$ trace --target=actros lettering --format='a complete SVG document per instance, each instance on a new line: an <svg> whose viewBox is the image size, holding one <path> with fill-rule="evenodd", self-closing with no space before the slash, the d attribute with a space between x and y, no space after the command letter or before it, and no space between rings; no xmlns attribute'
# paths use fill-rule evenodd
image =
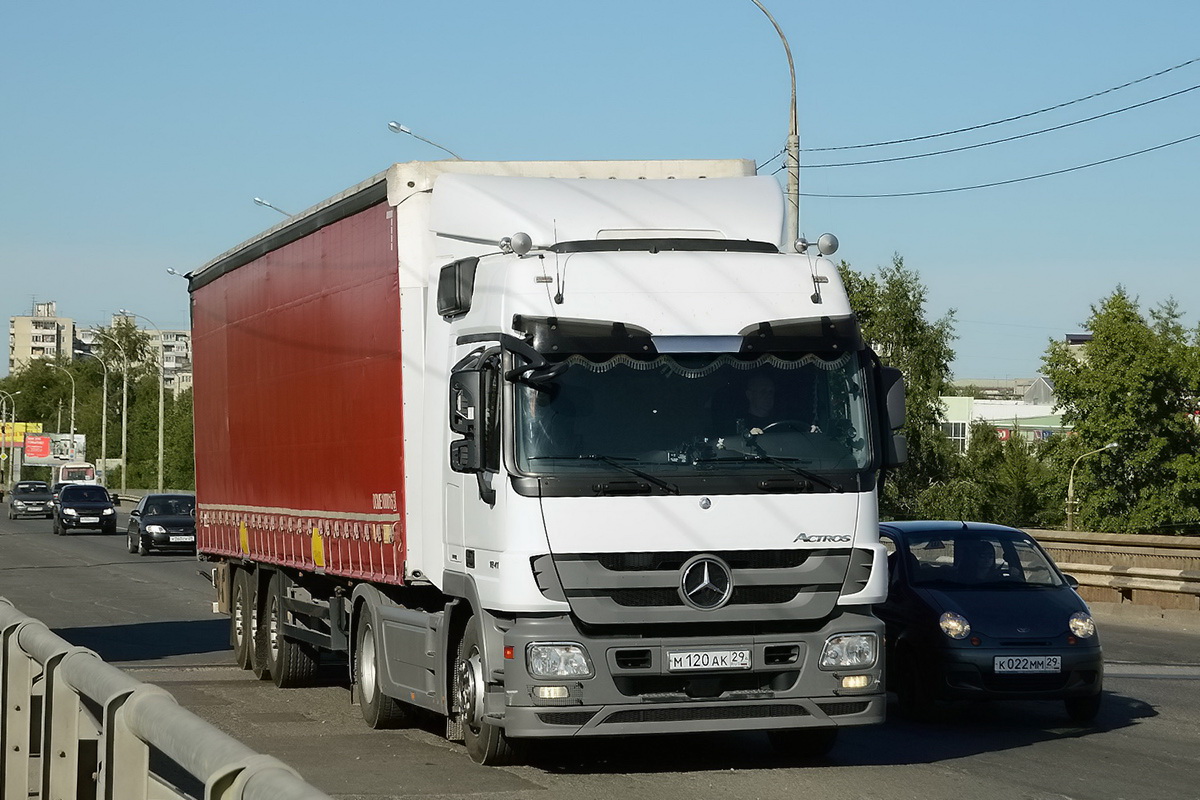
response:
<svg viewBox="0 0 1200 800"><path fill-rule="evenodd" d="M819 543L849 543L852 539L851 535L846 534L832 535L811 535L801 532L792 542Z"/></svg>

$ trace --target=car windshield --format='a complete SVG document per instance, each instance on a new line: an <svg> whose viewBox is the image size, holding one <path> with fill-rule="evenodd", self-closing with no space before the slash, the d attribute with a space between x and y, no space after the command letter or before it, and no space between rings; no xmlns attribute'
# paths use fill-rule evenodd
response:
<svg viewBox="0 0 1200 800"><path fill-rule="evenodd" d="M636 359L623 355L593 359L577 355L567 358L553 378L533 386L518 384L515 390L516 457L519 471L531 475L638 470L664 476L703 475L749 471L776 471L789 465L811 472L852 472L866 469L872 462L865 375L857 352L830 357L810 353L789 358L767 355L752 358L723 353L661 355L653 359Z"/></svg>
<svg viewBox="0 0 1200 800"><path fill-rule="evenodd" d="M194 512L195 504L195 498L188 496L161 496L148 498L145 507L144 514L148 516L160 515L188 516Z"/></svg>
<svg viewBox="0 0 1200 800"><path fill-rule="evenodd" d="M99 503L110 502L110 498L108 493L103 487L95 486L77 486L69 489L65 487L62 493L62 500L65 502L94 502Z"/></svg>
<svg viewBox="0 0 1200 800"><path fill-rule="evenodd" d="M1030 538L1018 534L965 532L932 532L913 534L906 536L910 584L921 586L946 586L993 589L1001 588L1054 587L1063 585L1064 581L1040 547Z"/></svg>

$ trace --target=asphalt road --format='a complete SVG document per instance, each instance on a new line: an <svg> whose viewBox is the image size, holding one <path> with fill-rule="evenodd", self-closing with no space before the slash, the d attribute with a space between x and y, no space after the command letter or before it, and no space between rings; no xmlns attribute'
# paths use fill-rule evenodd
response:
<svg viewBox="0 0 1200 800"><path fill-rule="evenodd" d="M48 520L7 520L0 516L0 593L24 612L45 622L67 640L90 648L139 679L165 687L187 708L254 748L295 766L308 781L340 800L403 798L687 798L847 798L912 800L1092 800L1200 797L1200 629L1100 617L1107 664L1105 704L1095 727L1073 727L1058 702L956 706L935 723L913 723L893 714L882 727L846 730L829 756L813 760L777 757L760 734L745 734L579 742L544 748L524 766L498 769L473 765L461 746L444 741L436 722L404 731L371 731L350 701L342 669L330 664L319 687L284 691L235 668L227 644L227 618L211 614L212 588L200 574L204 566L188 555L128 555L124 537L85 533L55 538Z"/></svg>

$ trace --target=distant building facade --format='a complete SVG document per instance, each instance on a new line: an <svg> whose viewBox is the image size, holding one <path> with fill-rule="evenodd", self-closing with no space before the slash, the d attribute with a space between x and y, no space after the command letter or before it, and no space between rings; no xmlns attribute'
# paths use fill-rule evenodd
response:
<svg viewBox="0 0 1200 800"><path fill-rule="evenodd" d="M42 359L54 360L62 355L71 359L76 335L74 319L58 316L55 302L34 302L31 315L11 317L9 331L9 370L14 372L25 367L35 360Z"/></svg>

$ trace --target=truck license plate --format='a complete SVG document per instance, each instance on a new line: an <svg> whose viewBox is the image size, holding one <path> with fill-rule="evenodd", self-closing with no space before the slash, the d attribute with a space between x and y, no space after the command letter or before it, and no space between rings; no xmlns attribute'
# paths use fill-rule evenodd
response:
<svg viewBox="0 0 1200 800"><path fill-rule="evenodd" d="M994 658L994 669L996 673L1057 673L1061 671L1061 656L1057 655L1048 656L999 656Z"/></svg>
<svg viewBox="0 0 1200 800"><path fill-rule="evenodd" d="M751 654L749 650L739 649L737 650L688 651L676 651L668 653L668 671L705 670L736 669L751 669Z"/></svg>

